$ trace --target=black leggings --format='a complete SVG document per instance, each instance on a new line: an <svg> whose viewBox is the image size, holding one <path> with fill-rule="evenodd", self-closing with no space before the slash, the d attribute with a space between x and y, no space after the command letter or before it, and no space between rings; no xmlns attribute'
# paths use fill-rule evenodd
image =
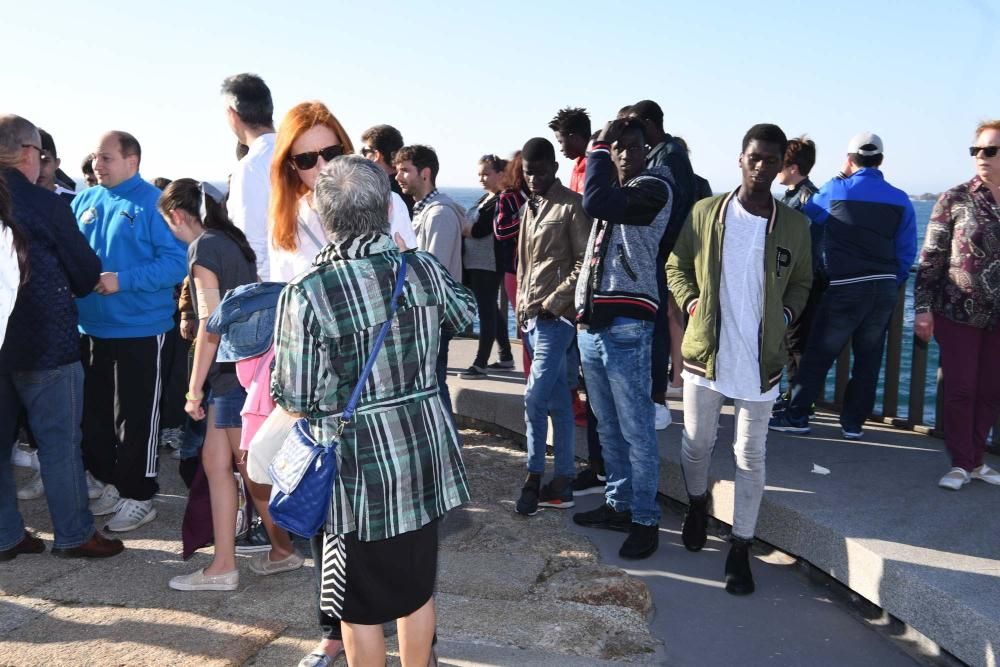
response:
<svg viewBox="0 0 1000 667"><path fill-rule="evenodd" d="M470 287L476 298L480 322L478 351L473 365L483 368L487 366L494 342L498 345L501 360L512 359L512 355L506 320L500 312L497 303L502 276L500 272L472 269L468 269L467 273Z"/></svg>

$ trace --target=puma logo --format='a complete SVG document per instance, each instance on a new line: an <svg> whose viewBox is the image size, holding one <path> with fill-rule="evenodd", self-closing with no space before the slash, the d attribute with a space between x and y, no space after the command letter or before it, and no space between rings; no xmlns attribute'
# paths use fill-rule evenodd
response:
<svg viewBox="0 0 1000 667"><path fill-rule="evenodd" d="M130 223L130 225L134 226L134 224L135 216L130 214L129 213L125 211L121 211L120 214L128 219Z"/></svg>

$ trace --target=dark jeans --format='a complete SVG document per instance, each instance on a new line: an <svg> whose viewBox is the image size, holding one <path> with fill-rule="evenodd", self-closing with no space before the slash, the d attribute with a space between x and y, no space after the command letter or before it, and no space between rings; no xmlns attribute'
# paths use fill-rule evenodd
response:
<svg viewBox="0 0 1000 667"><path fill-rule="evenodd" d="M790 386L792 382L797 375L810 333L817 308L822 297L825 287L819 284L819 280L814 278L813 286L811 290L805 307L796 320L788 328L786 334L786 345L788 353L788 359L786 367L786 378Z"/></svg>
<svg viewBox="0 0 1000 667"><path fill-rule="evenodd" d="M497 303L502 275L495 271L467 269L469 285L476 299L479 315L479 342L477 355L472 365L483 368L487 366L494 342L498 344L500 360L512 360L512 355L506 321L500 312Z"/></svg>
<svg viewBox="0 0 1000 667"><path fill-rule="evenodd" d="M440 339L439 351L436 364L436 374L439 388L439 392L448 414L453 415L451 399L447 384L447 375L449 346L453 336L449 333L442 331Z"/></svg>
<svg viewBox="0 0 1000 667"><path fill-rule="evenodd" d="M652 334L651 354L652 396L662 395L667 391L669 383L669 368L671 345L668 317L669 292L664 280L658 280L658 294L659 304ZM662 263L659 270L663 272Z"/></svg>
<svg viewBox="0 0 1000 667"><path fill-rule="evenodd" d="M812 323L812 330L803 355L797 377L792 381L791 400L787 410L789 416L796 419L806 416L824 384L828 372L848 341L852 343L853 361L850 380L847 386L840 421L845 430L858 431L874 407L877 386L888 326L897 298L897 286L894 280L873 280L845 285L832 285L827 288L821 299Z"/></svg>
<svg viewBox="0 0 1000 667"><path fill-rule="evenodd" d="M179 332L179 324L174 324L174 328L165 334L164 353L164 366L162 370L163 384L160 407L161 413L160 429L175 428L180 428L184 426L187 416L184 411L185 397L188 387L188 353L191 347L191 342L183 339ZM180 323L178 314L174 321Z"/></svg>
<svg viewBox="0 0 1000 667"><path fill-rule="evenodd" d="M83 455L86 467L98 481L115 485L122 497L143 501L151 499L157 492L157 454L163 362L165 354L165 334L156 336L121 339L103 339L85 335L81 339L84 373Z"/></svg>

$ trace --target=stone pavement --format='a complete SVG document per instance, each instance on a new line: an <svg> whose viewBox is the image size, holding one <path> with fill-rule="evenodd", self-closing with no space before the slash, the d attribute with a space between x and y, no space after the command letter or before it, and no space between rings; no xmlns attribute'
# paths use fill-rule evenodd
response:
<svg viewBox="0 0 1000 667"><path fill-rule="evenodd" d="M822 413L814 420L812 436L768 434L767 490L763 499L757 535L764 541L815 566L904 623L903 640L932 656L940 651L932 642L968 664L994 667L1000 663L1000 513L993 511L1000 499L1000 489L976 481L958 493L939 489L935 483L949 467L942 440L868 423L862 441L843 440L834 414ZM523 442L523 377L519 370L478 380L449 379L456 414L468 424L486 424ZM730 406L720 422L719 444L712 468L713 514L724 523L731 523L733 498L732 411ZM681 403L670 404L675 424L659 434L662 494L686 503L679 462ZM452 344L451 364L456 372L474 357L476 341L460 340ZM586 446L582 428L577 431L577 456L586 458ZM988 463L1000 469L998 457L987 455Z"/></svg>

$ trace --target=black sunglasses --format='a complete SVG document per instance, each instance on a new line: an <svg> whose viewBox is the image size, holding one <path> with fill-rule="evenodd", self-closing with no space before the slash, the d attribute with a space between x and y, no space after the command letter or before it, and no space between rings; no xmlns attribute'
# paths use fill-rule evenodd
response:
<svg viewBox="0 0 1000 667"><path fill-rule="evenodd" d="M376 149L371 148L367 146L362 146L360 150L361 155L366 158L375 153Z"/></svg>
<svg viewBox="0 0 1000 667"><path fill-rule="evenodd" d="M305 170L312 169L317 164L319 157L323 157L324 161L329 162L345 153L342 145L336 144L324 148L318 151L314 151L306 152L290 156L289 159L296 168L300 170Z"/></svg>
<svg viewBox="0 0 1000 667"><path fill-rule="evenodd" d="M981 150L985 158L994 158L1000 150L998 146L973 146L968 149L971 157L976 157Z"/></svg>

